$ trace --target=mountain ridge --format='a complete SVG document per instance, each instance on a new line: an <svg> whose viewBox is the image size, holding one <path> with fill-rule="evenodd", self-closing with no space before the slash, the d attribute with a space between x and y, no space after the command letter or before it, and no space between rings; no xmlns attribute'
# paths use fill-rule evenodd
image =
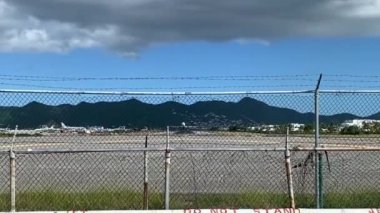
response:
<svg viewBox="0 0 380 213"><path fill-rule="evenodd" d="M302 113L292 109L281 107L272 106L264 102L252 98L246 97L237 102L215 101L213 100L196 102L189 105L172 101L156 104L146 103L136 99L132 99L116 102L99 102L93 103L85 102L81 102L75 105L67 104L54 105L49 105L33 101L21 107L0 107L0 124L11 126L19 125L20 128L36 128L42 125L64 122L68 125L79 126L97 126L112 127L125 126L135 128L149 127L150 128L160 128L170 125L177 125L185 121L188 125L225 127L231 125L237 125L274 124L299 123L313 123L315 115L311 112ZM375 119L380 118L380 112L366 117L362 117L347 113L343 113L332 115L320 115L320 121L326 123L340 123L346 120L356 118L368 118Z"/></svg>

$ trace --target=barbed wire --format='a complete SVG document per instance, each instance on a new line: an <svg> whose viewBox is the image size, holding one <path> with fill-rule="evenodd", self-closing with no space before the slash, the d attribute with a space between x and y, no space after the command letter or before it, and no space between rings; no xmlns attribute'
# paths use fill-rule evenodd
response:
<svg viewBox="0 0 380 213"><path fill-rule="evenodd" d="M349 83L380 83L380 80L365 80L357 79L353 80L345 79L324 79L323 82L334 82Z"/></svg>
<svg viewBox="0 0 380 213"><path fill-rule="evenodd" d="M24 84L6 83L0 82L0 85L9 86L16 86L32 88L54 89L80 90L151 90L155 89L164 90L187 89L217 89L238 88L289 88L296 87L298 88L303 87L307 87L309 88L315 86L313 85L306 85L308 84L302 85L266 85L268 86L262 85L241 85L235 86L237 85L217 86L196 86L174 87L106 87L108 88L100 87L91 87L93 88L85 87L66 87L48 86L40 85L28 84Z"/></svg>
<svg viewBox="0 0 380 213"><path fill-rule="evenodd" d="M317 75L309 74L280 75L221 75L199 76L157 76L153 77L149 76L141 77L69 77L49 76L27 75L20 75L0 74L0 79L3 80L30 81L75 81L106 80L168 80L296 80L309 80L314 81L318 79L309 77L317 77ZM359 80L362 79L368 79L372 82L380 82L380 80L373 80L373 78L380 78L380 75L356 75L334 74L324 74L323 81L346 82L354 82L361 81L366 82L369 80ZM354 80L348 80L344 78L357 78ZM338 79L335 77L339 77Z"/></svg>
<svg viewBox="0 0 380 213"><path fill-rule="evenodd" d="M221 75L199 76L176 76L166 77L162 76L156 77L70 77L48 76L0 74L0 81L4 81L0 85L35 88L56 89L81 90L140 90L159 89L163 90L184 89L213 89L236 88L288 88L297 87L295 88L305 87L309 88L314 86L314 83L317 78L310 78L317 75L309 74L281 75ZM300 84L285 84L263 85L240 85L208 86L197 86L175 87L109 87L105 88L101 87L84 88L68 87L62 87L46 85L28 84L27 82L58 82L81 81L143 81L146 80L171 80L178 81L182 80L197 81L261 81L266 82L273 81L296 82L303 82ZM370 83L380 83L380 75L354 75L332 74L326 74L322 80L322 88L355 88L359 89L368 88L380 88L380 85L367 85ZM27 83L12 83L8 81L14 81L25 82ZM332 85L328 85L329 81L333 83Z"/></svg>
<svg viewBox="0 0 380 213"><path fill-rule="evenodd" d="M168 77L161 76L157 77L72 77L40 76L16 75L6 75L2 74L4 75L0 75L0 80L19 81L34 81L38 82L49 81L55 82L62 81L125 81L148 80L201 80L224 81L235 81L268 80L285 81L289 80L294 81L315 81L316 79L305 77L310 77L315 76L306 74L304 75L237 75L203 76L184 76L174 77L176 76Z"/></svg>
<svg viewBox="0 0 380 213"><path fill-rule="evenodd" d="M326 77L336 77L351 78L380 78L380 75L354 75L338 74L327 74L323 76Z"/></svg>
<svg viewBox="0 0 380 213"><path fill-rule="evenodd" d="M263 77L267 78L282 77L309 77L316 76L318 75L308 74L290 74L288 75L220 75L200 76L173 76L169 77L161 76L160 78L209 78L220 78L239 77ZM5 77L24 78L54 78L58 79L67 78L88 78L86 77L67 77L49 76L29 75L16 75L4 74L0 74L1 77ZM139 78L137 79L144 78L152 78L150 77L130 77L133 78ZM100 78L110 78L108 77L97 77Z"/></svg>
<svg viewBox="0 0 380 213"><path fill-rule="evenodd" d="M380 88L380 85L338 85L334 84L336 85L323 85L324 88L355 88L359 89L370 88Z"/></svg>

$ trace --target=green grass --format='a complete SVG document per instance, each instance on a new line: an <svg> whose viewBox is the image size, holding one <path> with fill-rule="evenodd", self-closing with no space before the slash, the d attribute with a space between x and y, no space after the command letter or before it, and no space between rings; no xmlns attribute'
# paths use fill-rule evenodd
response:
<svg viewBox="0 0 380 213"><path fill-rule="evenodd" d="M52 210L109 210L142 209L143 198L141 193L136 192L129 190L103 190L98 190L80 193L49 191L31 191L18 193L16 199L16 209L19 211ZM257 193L247 192L248 193L232 194L171 194L171 209L198 208L271 208L288 207L289 202L286 194L265 193L261 192ZM370 192L345 193L334 193L324 194L324 208L368 208L380 206L380 192ZM305 195L296 195L296 202L297 208L314 208L314 199L312 194ZM163 209L164 205L163 193L150 193L149 202L149 209ZM0 194L0 211L9 211L9 195Z"/></svg>
<svg viewBox="0 0 380 213"><path fill-rule="evenodd" d="M30 211L39 210L70 210L74 209L79 210L106 210L111 209L115 210L132 209L142 209L142 205L143 201L142 194L129 190L95 190L97 191L92 191L80 193L68 192L46 191L23 192L16 194L16 210L26 210ZM159 209L163 208L163 195L151 193L149 198L150 208L155 209Z"/></svg>
<svg viewBox="0 0 380 213"><path fill-rule="evenodd" d="M255 207L260 208L268 208L282 206L288 206L288 200L286 194L262 193L263 192L258 193L246 192L248 193L232 194L174 194L171 201L171 208L175 209L192 208L251 208Z"/></svg>
<svg viewBox="0 0 380 213"><path fill-rule="evenodd" d="M378 191L358 191L358 192L350 194L336 193L331 193L324 195L324 200L325 202L324 207L327 208L370 208L368 207L376 208L380 206L380 192Z"/></svg>
<svg viewBox="0 0 380 213"><path fill-rule="evenodd" d="M10 201L9 203L10 196L7 194L0 194L0 211L9 211L10 209Z"/></svg>

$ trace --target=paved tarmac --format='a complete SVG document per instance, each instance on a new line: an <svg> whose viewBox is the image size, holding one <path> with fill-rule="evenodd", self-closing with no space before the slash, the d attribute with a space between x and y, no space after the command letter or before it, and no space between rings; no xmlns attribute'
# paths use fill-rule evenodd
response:
<svg viewBox="0 0 380 213"><path fill-rule="evenodd" d="M13 145L14 150L48 150L103 149L127 149L131 147L138 148L144 148L146 137L148 138L148 147L154 147L161 148L165 147L166 141L166 132L138 132L118 135L101 135L79 134L66 133L41 136L16 137L15 141ZM225 147L278 148L284 148L285 144L285 135L252 134L248 133L227 133L220 132L216 133L208 132L203 132L191 134L177 134L174 132L170 134L169 141L171 147L176 148L186 147L205 148ZM321 135L320 144L329 147L352 147L357 148L380 147L380 136L325 136ZM289 142L292 147L300 146L303 147L314 147L314 135L289 135ZM12 146L12 137L0 137L0 151L8 151Z"/></svg>

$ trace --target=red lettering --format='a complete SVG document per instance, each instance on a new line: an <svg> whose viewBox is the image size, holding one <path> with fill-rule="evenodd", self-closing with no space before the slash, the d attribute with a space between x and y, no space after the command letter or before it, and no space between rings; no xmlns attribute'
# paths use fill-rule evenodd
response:
<svg viewBox="0 0 380 213"><path fill-rule="evenodd" d="M375 213L374 209L370 209L369 212L370 213Z"/></svg>
<svg viewBox="0 0 380 213"><path fill-rule="evenodd" d="M233 213L237 213L237 210L239 209L233 209Z"/></svg>
<svg viewBox="0 0 380 213"><path fill-rule="evenodd" d="M281 213L281 210L278 208L276 208L274 212L275 213Z"/></svg>
<svg viewBox="0 0 380 213"><path fill-rule="evenodd" d="M261 213L260 209L253 209L253 212L256 213Z"/></svg>
<svg viewBox="0 0 380 213"><path fill-rule="evenodd" d="M191 213L192 212L191 209L184 209L184 213Z"/></svg>
<svg viewBox="0 0 380 213"><path fill-rule="evenodd" d="M227 209L220 209L220 213L227 213Z"/></svg>
<svg viewBox="0 0 380 213"><path fill-rule="evenodd" d="M218 209L210 209L210 213L218 213Z"/></svg>
<svg viewBox="0 0 380 213"><path fill-rule="evenodd" d="M292 208L285 208L283 209L284 213L293 213L294 212Z"/></svg>
<svg viewBox="0 0 380 213"><path fill-rule="evenodd" d="M201 213L201 210L199 209L194 209L193 212L196 213Z"/></svg>

